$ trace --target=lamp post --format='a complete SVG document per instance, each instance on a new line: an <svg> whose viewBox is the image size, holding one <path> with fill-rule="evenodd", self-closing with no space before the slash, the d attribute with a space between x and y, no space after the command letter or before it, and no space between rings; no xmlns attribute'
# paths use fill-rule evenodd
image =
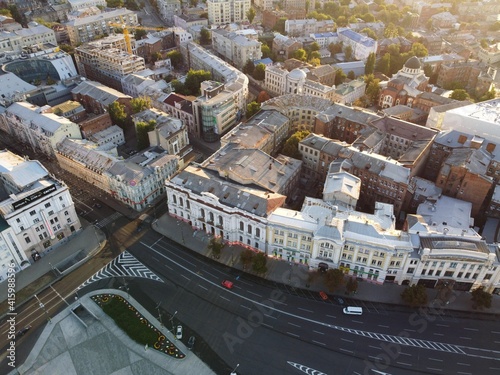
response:
<svg viewBox="0 0 500 375"><path fill-rule="evenodd" d="M177 337L175 335L175 332L173 320L175 316L177 313L177 312L176 310L172 316L171 316L170 320L172 328L172 334L175 336L173 337Z"/></svg>
<svg viewBox="0 0 500 375"><path fill-rule="evenodd" d="M239 366L239 364L237 364L235 368L234 368L230 374L231 375L237 375L236 370Z"/></svg>
<svg viewBox="0 0 500 375"><path fill-rule="evenodd" d="M50 322L51 322L51 319L46 309L44 304L41 301L36 294L34 296L37 300L39 302L39 306L44 312L47 318L47 321Z"/></svg>
<svg viewBox="0 0 500 375"><path fill-rule="evenodd" d="M125 280L124 278L123 280L123 285L118 287L121 290L126 290L127 294L127 298L130 298L129 289L128 285Z"/></svg>
<svg viewBox="0 0 500 375"><path fill-rule="evenodd" d="M156 307L158 314L159 321L162 327L164 326L162 322L162 317L159 307L160 309L161 302L161 300Z"/></svg>

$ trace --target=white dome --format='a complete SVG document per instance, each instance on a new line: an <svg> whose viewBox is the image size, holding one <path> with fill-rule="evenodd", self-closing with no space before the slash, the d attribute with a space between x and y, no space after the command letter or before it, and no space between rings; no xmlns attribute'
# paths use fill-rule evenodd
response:
<svg viewBox="0 0 500 375"><path fill-rule="evenodd" d="M303 70L296 68L297 69L293 69L290 73L289 71L288 76L287 74L288 79L293 80L305 80L307 75L306 74Z"/></svg>

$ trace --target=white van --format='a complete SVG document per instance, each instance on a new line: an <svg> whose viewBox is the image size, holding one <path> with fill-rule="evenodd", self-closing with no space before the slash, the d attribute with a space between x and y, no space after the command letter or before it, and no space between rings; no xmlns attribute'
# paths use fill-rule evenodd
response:
<svg viewBox="0 0 500 375"><path fill-rule="evenodd" d="M344 314L355 315L362 315L363 311L361 307L347 306L349 307L344 308L343 310Z"/></svg>

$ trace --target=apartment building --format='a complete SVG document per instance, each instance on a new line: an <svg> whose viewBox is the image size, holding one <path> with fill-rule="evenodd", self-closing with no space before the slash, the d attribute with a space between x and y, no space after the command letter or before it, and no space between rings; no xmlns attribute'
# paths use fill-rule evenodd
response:
<svg viewBox="0 0 500 375"><path fill-rule="evenodd" d="M333 20L328 20L318 21L315 19L301 19L291 20L289 19L285 21L285 31L287 35L296 37L300 36L304 37L306 36L310 36L310 34L320 33L333 32L335 27L335 24Z"/></svg>
<svg viewBox="0 0 500 375"><path fill-rule="evenodd" d="M200 136L199 129L195 124L195 120L194 119L192 101L183 96L174 93L170 93L164 100L162 104L161 109L178 119L185 125L189 134L198 137Z"/></svg>
<svg viewBox="0 0 500 375"><path fill-rule="evenodd" d="M287 59L291 58L293 52L298 49L302 48L302 43L294 38L286 36L276 33L272 43L272 52L275 53L278 58Z"/></svg>
<svg viewBox="0 0 500 375"><path fill-rule="evenodd" d="M207 7L209 24L217 24L215 25L234 23L240 23L248 20L246 14L251 6L251 0L207 0Z"/></svg>
<svg viewBox="0 0 500 375"><path fill-rule="evenodd" d="M107 112L109 105L116 101L123 105L127 113L131 114L131 104L130 104L132 97L98 82L90 81L87 80L82 82L72 90L72 96L74 101L77 101L83 105L88 113L102 114Z"/></svg>
<svg viewBox="0 0 500 375"><path fill-rule="evenodd" d="M39 161L28 160L7 150L2 150L0 154L0 184L5 193L0 202L0 214L4 223L0 232L0 281L6 280L8 265L13 264L16 272L27 268L46 252L50 251L54 245L66 239L81 229L81 224L77 215L72 197L67 186L61 181L55 179Z"/></svg>
<svg viewBox="0 0 500 375"><path fill-rule="evenodd" d="M490 91L494 87L494 83L497 71L496 69L484 63L476 61L466 61L458 63L442 64L440 67L436 84L440 87L448 87L452 83L461 87L479 97Z"/></svg>
<svg viewBox="0 0 500 375"><path fill-rule="evenodd" d="M250 39L242 35L222 29L212 30L212 46L214 51L224 58L224 60L229 62L240 70L242 70L245 65L248 61L253 61L262 59L261 42L253 39Z"/></svg>
<svg viewBox="0 0 500 375"><path fill-rule="evenodd" d="M23 28L10 31L0 31L0 52L14 52L19 53L23 52L25 48L36 46L42 46L48 44L53 46L57 46L56 34L53 30L43 25L34 25L30 24L28 28Z"/></svg>
<svg viewBox="0 0 500 375"><path fill-rule="evenodd" d="M377 41L371 38L358 33L348 28L338 28L337 31L339 41L343 42L344 49L348 45L352 47L353 57L358 60L366 61L368 57L371 53L375 54L377 51L378 45Z"/></svg>
<svg viewBox="0 0 500 375"><path fill-rule="evenodd" d="M68 0L68 2L72 10L75 11L81 10L92 7L100 7L105 8L106 6L106 1L104 0Z"/></svg>
<svg viewBox="0 0 500 375"><path fill-rule="evenodd" d="M86 17L74 19L64 24L67 30L70 41L72 45L79 45L82 43L90 42L103 36L112 34L113 30L119 25L128 26L135 26L139 25L136 13L125 8L118 8L118 9Z"/></svg>

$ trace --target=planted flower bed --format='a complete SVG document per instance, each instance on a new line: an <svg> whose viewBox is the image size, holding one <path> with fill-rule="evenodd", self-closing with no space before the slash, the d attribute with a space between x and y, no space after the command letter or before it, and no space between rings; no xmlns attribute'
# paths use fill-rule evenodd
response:
<svg viewBox="0 0 500 375"><path fill-rule="evenodd" d="M181 359L186 356L156 328L130 304L125 299L120 296L112 294L92 295L92 300L100 306L106 314L110 316L121 329L127 333L130 338L142 345L146 345L173 357Z"/></svg>

